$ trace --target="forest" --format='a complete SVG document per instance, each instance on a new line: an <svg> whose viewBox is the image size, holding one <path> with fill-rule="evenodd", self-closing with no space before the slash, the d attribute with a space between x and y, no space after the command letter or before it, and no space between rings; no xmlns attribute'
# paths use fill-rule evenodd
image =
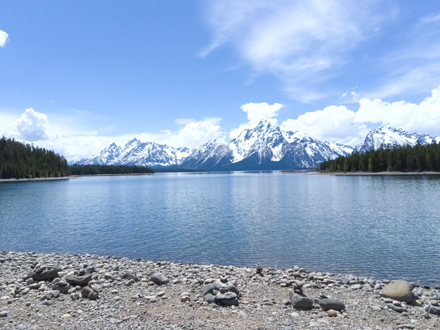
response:
<svg viewBox="0 0 440 330"><path fill-rule="evenodd" d="M117 174L138 174L155 173L152 169L146 167L136 166L124 166L102 165L72 165L70 168L70 175L93 175L104 174L108 175Z"/></svg>
<svg viewBox="0 0 440 330"><path fill-rule="evenodd" d="M435 143L427 145L417 145L413 147L409 146L399 147L382 146L380 149L363 153L355 153L347 157L342 156L336 159L327 161L322 163L318 166L318 170L325 172L372 172L395 171L407 172L420 171L440 171L440 144Z"/></svg>
<svg viewBox="0 0 440 330"><path fill-rule="evenodd" d="M18 142L13 139L7 139L5 136L0 141L0 175L1 179L18 178L62 177L69 174L69 167L65 158L54 152L43 148L35 147L29 144L25 144Z"/></svg>
<svg viewBox="0 0 440 330"><path fill-rule="evenodd" d="M0 140L0 179L7 179L37 178L56 177L61 177L73 175L121 174L154 173L152 169L144 167L132 166L114 166L92 165L86 165L82 166L78 165L68 166L67 160L62 156L53 151L18 142L13 139L2 137Z"/></svg>

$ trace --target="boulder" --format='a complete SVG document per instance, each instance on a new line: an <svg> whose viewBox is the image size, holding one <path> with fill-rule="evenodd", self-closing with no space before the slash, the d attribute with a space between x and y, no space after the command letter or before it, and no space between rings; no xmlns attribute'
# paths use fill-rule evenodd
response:
<svg viewBox="0 0 440 330"><path fill-rule="evenodd" d="M292 307L297 308L305 308L303 309L311 308L313 304L313 300L310 298L306 296L301 295L296 293L291 293L290 298L290 302L292 306Z"/></svg>
<svg viewBox="0 0 440 330"><path fill-rule="evenodd" d="M336 299L320 299L319 301L319 305L325 310L329 310L331 309L335 310L340 311L345 309L345 304L342 302Z"/></svg>
<svg viewBox="0 0 440 330"><path fill-rule="evenodd" d="M400 301L405 301L403 302L411 303L413 299L412 291L413 287L414 286L405 281L401 280L396 280L398 281L393 281L383 287L382 292L382 297L389 298Z"/></svg>
<svg viewBox="0 0 440 330"><path fill-rule="evenodd" d="M150 280L159 285L169 284L169 279L164 275L161 273L157 273L156 271L150 278Z"/></svg>
<svg viewBox="0 0 440 330"><path fill-rule="evenodd" d="M67 282L73 285L81 285L79 286L87 285L91 279L92 277L89 273L89 275L80 276L72 274L67 276L66 275L65 279Z"/></svg>

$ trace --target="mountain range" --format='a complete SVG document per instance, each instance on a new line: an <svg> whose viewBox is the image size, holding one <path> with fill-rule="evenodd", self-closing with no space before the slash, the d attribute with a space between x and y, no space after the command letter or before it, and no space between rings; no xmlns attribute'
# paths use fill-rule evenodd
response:
<svg viewBox="0 0 440 330"><path fill-rule="evenodd" d="M141 142L135 138L122 147L113 143L92 158L80 160L75 164L84 165L112 165L145 166L155 168L173 168L203 170L264 170L305 169L314 168L320 163L327 160L349 155L353 152L364 152L377 149L384 145L392 147L421 144L429 144L435 141L440 142L440 138L435 138L426 134L416 133L409 133L401 129L384 126L371 130L367 135L364 142L355 147L315 139L301 132L285 131L279 126L266 120L259 123L256 127L244 130L227 144L214 140L208 142L198 148L190 149L185 147L177 148L153 142Z"/></svg>

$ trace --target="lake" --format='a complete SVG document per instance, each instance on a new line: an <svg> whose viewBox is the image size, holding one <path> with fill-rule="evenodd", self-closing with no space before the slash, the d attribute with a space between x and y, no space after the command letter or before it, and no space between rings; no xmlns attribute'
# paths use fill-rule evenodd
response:
<svg viewBox="0 0 440 330"><path fill-rule="evenodd" d="M230 173L163 173L147 176L110 176L79 178L65 181L0 184L0 250L91 254L125 256L130 258L244 266L262 265L289 268L298 265L312 271L325 271L375 277L381 279L404 279L426 285L440 286L440 176L339 176L299 174L234 172Z"/></svg>

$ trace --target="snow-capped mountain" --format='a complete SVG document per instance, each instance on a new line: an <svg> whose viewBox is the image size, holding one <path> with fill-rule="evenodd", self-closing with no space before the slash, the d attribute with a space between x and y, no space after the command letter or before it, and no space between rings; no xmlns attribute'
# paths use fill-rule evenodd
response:
<svg viewBox="0 0 440 330"><path fill-rule="evenodd" d="M334 143L330 143L314 139L301 132L282 131L279 126L268 121L261 121L256 127L242 131L240 135L226 144L213 140L197 148L191 150L187 148L176 148L152 142L143 143L135 138L123 147L119 147L114 143L92 158L77 163L81 164L131 165L155 167L176 167L188 169L219 170L244 170L259 169L263 170L284 169L294 169L313 168L322 161L336 158L341 155L349 155L352 151L351 147Z"/></svg>
<svg viewBox="0 0 440 330"><path fill-rule="evenodd" d="M175 148L153 142L141 142L135 138L122 147L118 147L115 143L104 149L97 155L89 159L79 161L77 164L82 165L123 165L136 166L159 167L179 166L190 153L189 148Z"/></svg>
<svg viewBox="0 0 440 330"><path fill-rule="evenodd" d="M429 135L420 133L410 133L404 130L399 128L395 128L388 126L382 126L371 130L367 135L363 143L358 145L353 151L363 153L372 150L376 150L381 148L381 146L388 147L392 148L398 146L414 146L418 144L426 145L434 142L435 141L440 142L440 138L435 138Z"/></svg>

